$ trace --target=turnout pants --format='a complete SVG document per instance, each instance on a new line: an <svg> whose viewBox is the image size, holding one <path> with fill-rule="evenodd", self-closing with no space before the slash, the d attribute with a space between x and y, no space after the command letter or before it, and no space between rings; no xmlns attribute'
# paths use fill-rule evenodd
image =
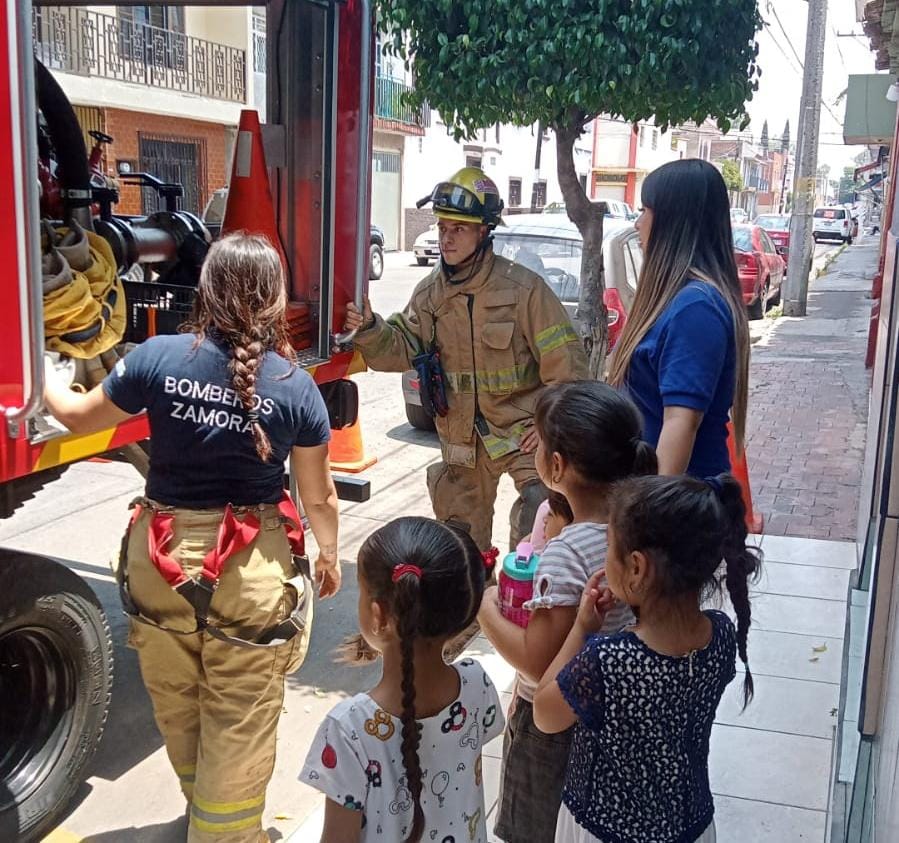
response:
<svg viewBox="0 0 899 843"><path fill-rule="evenodd" d="M142 676L152 701L155 718L190 809L188 843L257 843L270 840L262 827L265 792L274 767L277 723L282 709L285 675L297 669L306 655L309 627L287 642L271 647L245 648L217 640L205 632L180 635L132 619L129 644L137 650ZM209 622L233 635L251 639L289 616L296 602L295 592L283 584L295 574L285 530L274 504L253 508L262 525L255 541L242 551L228 558L210 605ZM152 511L143 511L131 529L126 553L131 596L143 615L173 630L188 632L196 628L193 607L169 586L150 560L147 535ZM200 572L204 555L214 546L224 510L174 509L174 534L168 548L189 576Z"/></svg>
<svg viewBox="0 0 899 843"><path fill-rule="evenodd" d="M455 520L469 524L472 537L483 552L492 546L492 533L494 508L499 480L503 474L509 474L513 479L518 495L510 513L510 548L514 548L521 539L530 533L537 509L548 493L536 472L534 453L527 454L517 451L492 460L478 438L475 463L473 468L447 464L443 461L430 465L427 470L427 484L435 516L439 520Z"/></svg>

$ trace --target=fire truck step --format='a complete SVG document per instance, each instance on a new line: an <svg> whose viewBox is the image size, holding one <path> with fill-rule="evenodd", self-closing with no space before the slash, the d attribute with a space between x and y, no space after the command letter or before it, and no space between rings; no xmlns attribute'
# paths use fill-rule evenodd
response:
<svg viewBox="0 0 899 843"><path fill-rule="evenodd" d="M371 495L370 485L370 481L357 477L350 477L343 475L334 475L333 478L339 499L352 502L365 502L369 500Z"/></svg>

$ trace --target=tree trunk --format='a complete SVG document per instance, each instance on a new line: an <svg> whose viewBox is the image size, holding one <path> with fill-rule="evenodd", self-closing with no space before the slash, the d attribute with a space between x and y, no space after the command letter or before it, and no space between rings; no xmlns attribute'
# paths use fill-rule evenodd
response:
<svg viewBox="0 0 899 843"><path fill-rule="evenodd" d="M577 315L580 325L581 338L588 358L591 378L603 381L605 374L605 362L608 340L608 315L604 300L605 283L602 247L604 218L596 206L590 201L580 183L574 164L574 143L581 134L584 121L583 115L576 115L567 124L554 126L557 142L557 168L559 182L569 219L576 225L583 238L583 247Z"/></svg>

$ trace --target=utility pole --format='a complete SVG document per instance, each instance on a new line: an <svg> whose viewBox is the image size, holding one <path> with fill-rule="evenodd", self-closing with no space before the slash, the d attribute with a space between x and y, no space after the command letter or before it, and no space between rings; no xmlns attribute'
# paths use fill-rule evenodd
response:
<svg viewBox="0 0 899 843"><path fill-rule="evenodd" d="M790 251L787 275L783 296L785 316L805 316L813 245L811 236L817 168L817 149L819 136L826 23L827 0L808 0L808 16L802 96L800 107L800 135L793 194L793 211L791 219Z"/></svg>

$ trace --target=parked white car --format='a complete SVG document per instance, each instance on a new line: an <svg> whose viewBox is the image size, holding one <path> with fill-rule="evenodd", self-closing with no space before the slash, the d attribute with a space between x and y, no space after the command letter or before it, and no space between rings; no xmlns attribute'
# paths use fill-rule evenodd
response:
<svg viewBox="0 0 899 843"><path fill-rule="evenodd" d="M731 208L730 212L731 224L740 224L740 225L748 223L749 219L747 211L742 208Z"/></svg>
<svg viewBox="0 0 899 843"><path fill-rule="evenodd" d="M813 238L816 243L822 239L838 239L847 244L852 244L854 223L849 209L842 205L836 205L816 208L813 217Z"/></svg>
<svg viewBox="0 0 899 843"><path fill-rule="evenodd" d="M427 266L431 261L439 259L440 253L436 223L416 238L413 245L413 252L419 266Z"/></svg>

